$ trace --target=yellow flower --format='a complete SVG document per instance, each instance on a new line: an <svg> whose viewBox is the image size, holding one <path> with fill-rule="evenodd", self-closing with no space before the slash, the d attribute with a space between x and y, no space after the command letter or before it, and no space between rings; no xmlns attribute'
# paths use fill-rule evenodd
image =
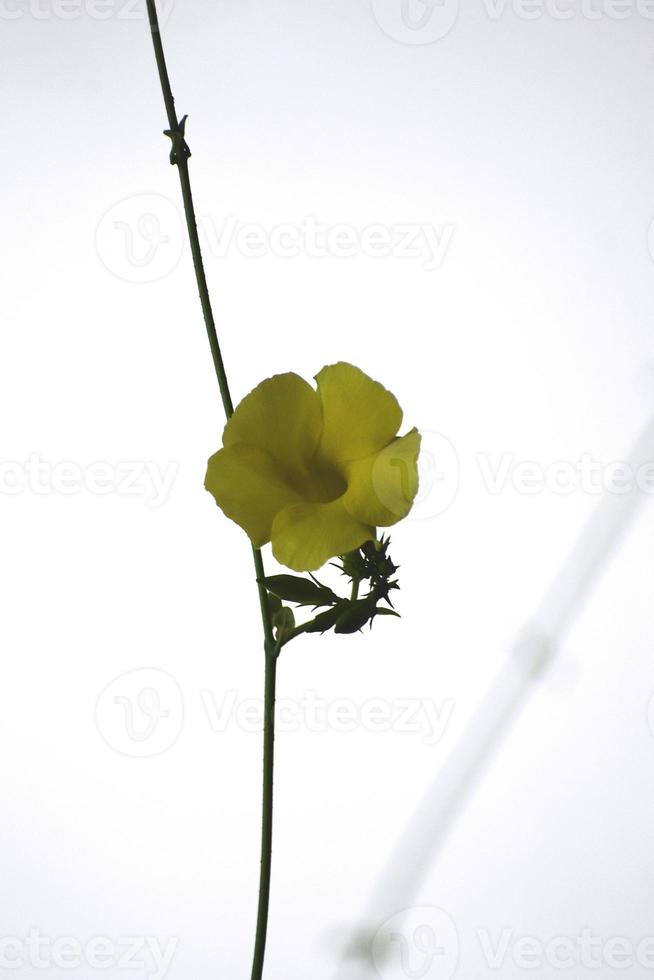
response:
<svg viewBox="0 0 654 980"><path fill-rule="evenodd" d="M223 448L209 459L205 485L225 514L244 529L257 549L271 540L274 558L295 571L317 570L330 558L359 548L365 541L376 538L376 526L389 527L407 515L417 492L420 436L415 428L403 437L396 437L402 421L402 411L394 395L353 365L342 362L325 367L316 375L317 391L295 373L279 374L262 382L239 404L223 431Z"/></svg>

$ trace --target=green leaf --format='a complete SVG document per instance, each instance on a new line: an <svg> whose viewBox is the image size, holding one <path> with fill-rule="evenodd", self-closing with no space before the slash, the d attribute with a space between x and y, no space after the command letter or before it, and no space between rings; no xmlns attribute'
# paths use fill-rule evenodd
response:
<svg viewBox="0 0 654 980"><path fill-rule="evenodd" d="M377 606L375 610L375 615L381 615L394 616L398 618L401 618L399 613L390 608Z"/></svg>
<svg viewBox="0 0 654 980"><path fill-rule="evenodd" d="M294 602L301 605L308 605L321 606L332 605L338 601L338 597L333 591L310 580L300 576L283 574L264 578L262 582L270 593L282 600Z"/></svg>

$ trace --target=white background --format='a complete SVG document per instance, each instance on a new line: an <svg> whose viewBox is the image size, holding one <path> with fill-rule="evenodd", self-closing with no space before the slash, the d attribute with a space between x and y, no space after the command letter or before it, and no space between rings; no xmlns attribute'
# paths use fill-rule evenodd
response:
<svg viewBox="0 0 654 980"><path fill-rule="evenodd" d="M235 400L272 372L294 370L310 379L324 363L348 359L391 388L404 407L406 424L431 434L418 515L394 530L392 555L401 566L400 620L383 620L363 636L306 638L283 652L278 685L298 724L279 734L273 890L267 977L288 980L346 978L339 955L401 830L465 727L600 497L577 482L569 493L527 489L510 475L494 493L483 473L501 462L576 465L585 454L606 467L625 456L653 410L654 267L647 240L654 209L654 21L635 4L494 5L481 0L408 11L426 24L402 22L400 0L175 2L163 28L178 111L190 114L191 169L219 329ZM2 349L0 358L3 666L0 688L1 864L0 936L23 942L32 928L51 940L140 937L177 944L168 978L249 977L259 856L260 736L236 708L262 695L260 628L247 539L220 513L202 487L206 458L218 447L223 421L187 249L180 234L177 174L168 163L164 113L143 9L123 2L2 0ZM654 763L652 564L652 486L584 599L547 675L534 689L455 821L411 905L440 907L451 919L448 953L425 970L417 948L407 972L398 960L358 966L356 977L449 979L650 976L654 959L564 970L546 957L530 971L515 953L518 938L593 935L639 942L652 936ZM435 269L425 253L372 255L359 236L352 255L316 254L300 228L308 215L324 228L381 226L395 243L403 226L429 226L446 246ZM372 698L394 712L406 699L452 709L439 741L389 722L372 729L366 706ZM25 958L7 977L155 977L153 963L68 966L44 952L46 967ZM273 240L257 257L235 239L215 245L229 217L238 226L295 229L297 255L281 255ZM304 707L308 693L327 705L343 698L359 719L346 732L334 717L316 728ZM142 688L152 688L167 716L140 742L125 728L130 699L141 736L151 718L135 701ZM501 969L488 964L479 933L497 945L505 928L514 931ZM148 463L171 480L162 499L144 468ZM136 464L142 482L125 486L127 463ZM226 709L214 730L207 704ZM99 493L97 462L110 468ZM387 914L400 911L391 891Z"/></svg>

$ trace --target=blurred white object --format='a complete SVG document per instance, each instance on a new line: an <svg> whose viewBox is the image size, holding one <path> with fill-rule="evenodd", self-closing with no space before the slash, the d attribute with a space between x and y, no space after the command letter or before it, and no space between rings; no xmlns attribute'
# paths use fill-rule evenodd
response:
<svg viewBox="0 0 654 980"><path fill-rule="evenodd" d="M534 614L527 622L513 644L506 664L490 689L454 751L438 773L420 805L411 818L384 868L363 916L346 944L338 973L339 980L361 980L372 975L371 953L376 937L384 923L409 909L427 872L432 865L456 818L505 736L536 681L552 661L566 632L610 560L646 494L633 482L626 491L617 485L608 488ZM654 420L653 416L645 426L632 450L624 459L635 471L654 460ZM376 974L380 955L378 949L374 957Z"/></svg>

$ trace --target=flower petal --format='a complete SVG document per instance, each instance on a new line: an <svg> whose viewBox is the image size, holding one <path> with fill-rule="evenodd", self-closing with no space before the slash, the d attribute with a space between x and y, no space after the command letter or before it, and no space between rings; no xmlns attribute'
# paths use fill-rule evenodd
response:
<svg viewBox="0 0 654 980"><path fill-rule="evenodd" d="M345 507L352 516L364 523L382 527L391 526L406 516L410 510L418 489L417 461L420 449L421 436L415 428L406 435L395 439L378 453L347 465L348 490L342 499Z"/></svg>
<svg viewBox="0 0 654 980"><path fill-rule="evenodd" d="M305 473L307 463L314 453L319 441L322 424L320 401L313 387L293 372L274 376L262 382L240 402L225 427L223 435L223 444L226 448L238 445L252 445L264 450L292 473Z"/></svg>
<svg viewBox="0 0 654 980"><path fill-rule="evenodd" d="M274 519L272 529L272 547L275 558L282 564L296 571L312 571L318 569L331 558L355 549L366 541L375 537L375 529L357 520L348 513L340 499L327 503L298 503L284 509Z"/></svg>
<svg viewBox="0 0 654 980"><path fill-rule="evenodd" d="M341 362L323 368L316 376L323 413L323 431L320 444L320 454L326 459L339 462L361 459L382 449L396 434L402 422L402 411L395 397L379 383L351 364Z"/></svg>
<svg viewBox="0 0 654 980"><path fill-rule="evenodd" d="M270 541L273 519L279 511L301 500L300 496L286 481L280 467L267 452L254 446L244 445L222 449L209 459L205 485L225 514L245 530L256 548Z"/></svg>

